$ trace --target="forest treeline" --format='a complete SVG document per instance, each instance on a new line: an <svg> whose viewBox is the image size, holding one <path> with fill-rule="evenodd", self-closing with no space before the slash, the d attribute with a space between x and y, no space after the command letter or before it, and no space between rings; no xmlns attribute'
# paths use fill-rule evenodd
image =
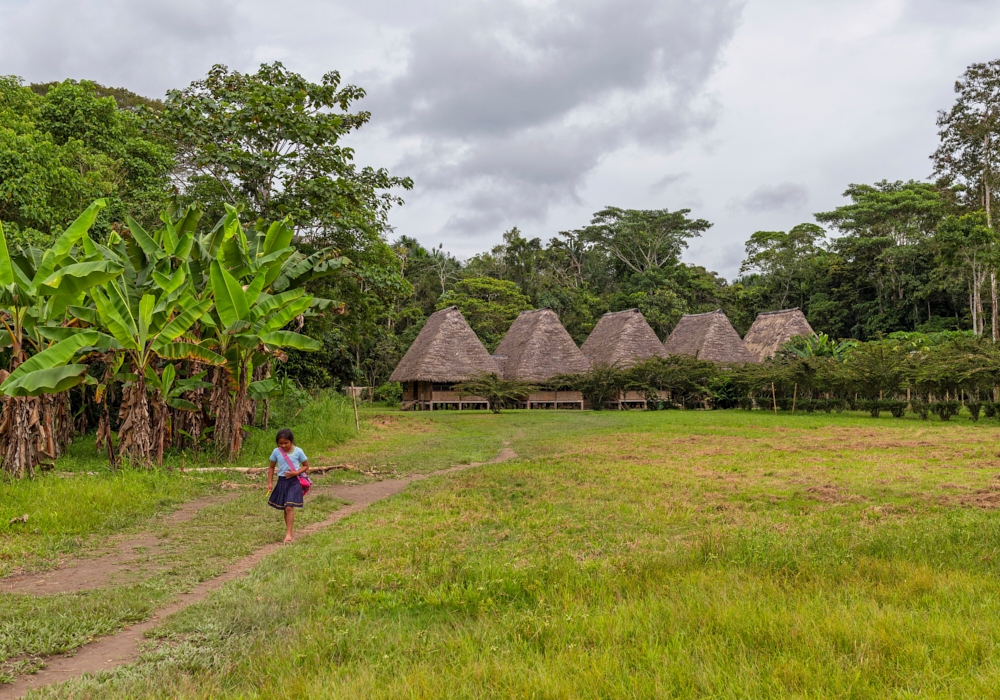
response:
<svg viewBox="0 0 1000 700"><path fill-rule="evenodd" d="M456 304L491 351L522 309L552 307L577 343L583 341L603 313L638 307L661 338L666 337L683 314L723 309L742 334L759 312L798 306L816 330L838 339L873 340L893 333L968 330L995 340L999 334L996 272L1000 264L993 208L1000 146L1000 60L970 66L955 84L955 102L938 113L939 147L927 156L929 179L846 185L844 205L779 231L748 231L741 273L732 281L681 258L693 237L712 237L711 223L675 201L648 211L606 206L574 229L533 238L512 227L491 250L461 261L442 247L427 247L425 231L393 231L387 217L413 182L383 169L357 167L345 140L372 117L356 107L365 92L331 71L315 84L275 63L247 75L217 65L201 80L156 100L83 80L29 86L16 77L0 78L0 215L11 247L44 249L96 198L108 201L89 234L99 242L114 234L132 241L127 217L148 228L162 227L161 212L197 208L206 227L235 210L246 228L258 221L286 221L295 229L294 248L306 258L317 251L336 251L339 271L310 281L308 292L334 302L328 311L305 319L302 332L320 341L320 352L291 352L277 372L310 387L355 383L381 387L431 312Z"/></svg>

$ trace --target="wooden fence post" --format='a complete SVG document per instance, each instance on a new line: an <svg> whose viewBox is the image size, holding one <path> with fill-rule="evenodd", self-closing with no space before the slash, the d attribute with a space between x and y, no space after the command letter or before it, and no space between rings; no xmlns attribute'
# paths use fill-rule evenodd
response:
<svg viewBox="0 0 1000 700"><path fill-rule="evenodd" d="M357 403L357 398L355 389L353 381L352 381L350 386L353 404L353 409L356 426L356 430L360 432L359 420L358 416Z"/></svg>
<svg viewBox="0 0 1000 700"><path fill-rule="evenodd" d="M777 417L778 409L776 402L776 397L775 386L773 382L771 384L772 392L772 396L774 413Z"/></svg>

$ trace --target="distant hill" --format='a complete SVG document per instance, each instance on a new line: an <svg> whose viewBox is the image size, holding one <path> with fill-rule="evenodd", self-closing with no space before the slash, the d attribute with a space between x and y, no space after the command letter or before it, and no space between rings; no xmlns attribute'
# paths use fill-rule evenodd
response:
<svg viewBox="0 0 1000 700"><path fill-rule="evenodd" d="M90 80L94 84L97 97L113 97L120 109L134 109L141 105L157 111L162 110L164 106L161 100L141 96L125 88L117 87L106 87ZM52 86L58 85L62 81L53 81L45 83L33 83L28 86L36 94L44 96Z"/></svg>

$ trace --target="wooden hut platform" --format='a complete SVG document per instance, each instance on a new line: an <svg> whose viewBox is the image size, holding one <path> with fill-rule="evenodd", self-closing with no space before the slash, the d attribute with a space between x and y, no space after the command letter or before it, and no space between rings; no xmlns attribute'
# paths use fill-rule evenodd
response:
<svg viewBox="0 0 1000 700"><path fill-rule="evenodd" d="M453 306L432 314L390 377L390 381L400 382L403 387L403 409L490 408L485 398L455 392L453 386L482 373L500 374L497 365L458 309Z"/></svg>
<svg viewBox="0 0 1000 700"><path fill-rule="evenodd" d="M591 365L551 309L542 309L521 312L510 328L497 348L493 357L505 379L529 382L544 385L558 375L578 374L588 371ZM564 390L540 391L532 392L520 406L526 408L584 408L584 399L581 392Z"/></svg>

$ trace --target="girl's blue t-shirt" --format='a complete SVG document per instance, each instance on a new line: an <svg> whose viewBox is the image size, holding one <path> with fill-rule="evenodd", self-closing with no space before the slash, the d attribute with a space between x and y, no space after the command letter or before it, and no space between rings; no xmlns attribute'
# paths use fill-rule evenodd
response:
<svg viewBox="0 0 1000 700"><path fill-rule="evenodd" d="M296 471L300 469L303 463L308 459L302 449L296 446L292 452L284 453L288 458L287 462L282 455L283 450L279 447L276 447L270 456L269 461L277 464L277 473L279 477L283 477L289 470L288 460L293 464Z"/></svg>

